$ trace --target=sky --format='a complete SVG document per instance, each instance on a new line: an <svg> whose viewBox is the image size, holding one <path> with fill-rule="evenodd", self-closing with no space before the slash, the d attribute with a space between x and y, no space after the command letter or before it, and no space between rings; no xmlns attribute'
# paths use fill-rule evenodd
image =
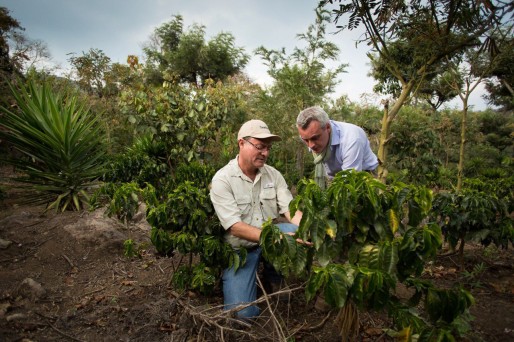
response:
<svg viewBox="0 0 514 342"><path fill-rule="evenodd" d="M136 55L143 57L142 48L154 30L162 24L171 20L173 15L182 14L185 29L194 23L206 26L206 40L221 32L229 32L234 36L236 46L242 47L252 57L244 70L250 79L264 86L271 84L271 79L267 74L267 68L259 57L253 52L260 46L270 49L285 49L288 54L293 52L294 47L303 47L302 42L297 39L297 34L305 33L309 25L315 22L315 8L320 0L50 0L0 0L0 6L7 7L12 17L18 20L28 38L44 42L47 46L53 62L65 69L69 67L68 60L73 52L77 57L92 48L101 49L113 62L126 63L127 55ZM327 39L337 44L341 51L338 61L328 65L333 69L339 64L349 64L345 72L339 76L340 83L332 97L337 98L345 94L352 102L362 104L378 104L382 97L373 94L373 79L367 76L370 69L367 56L368 48L364 43L356 46L355 41L363 32L358 30L335 33L335 25L331 24L328 28ZM486 109L486 102L480 97L484 92L482 87L471 94L470 105L476 110ZM448 105L452 108L460 108L460 101L455 100Z"/></svg>

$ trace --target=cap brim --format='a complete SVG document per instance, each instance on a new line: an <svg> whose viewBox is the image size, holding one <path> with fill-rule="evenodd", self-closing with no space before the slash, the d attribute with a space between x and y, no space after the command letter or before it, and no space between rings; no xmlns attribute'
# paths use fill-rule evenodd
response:
<svg viewBox="0 0 514 342"><path fill-rule="evenodd" d="M271 134L261 134L257 135L252 135L253 138L260 139L265 139L273 141L279 141L283 140L279 136Z"/></svg>

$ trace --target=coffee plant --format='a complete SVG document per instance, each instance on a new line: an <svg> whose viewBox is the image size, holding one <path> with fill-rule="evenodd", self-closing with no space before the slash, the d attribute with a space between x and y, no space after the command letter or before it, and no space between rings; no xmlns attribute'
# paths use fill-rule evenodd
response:
<svg viewBox="0 0 514 342"><path fill-rule="evenodd" d="M440 220L441 227L445 232L446 239L452 248L455 249L460 241L459 249L459 253L461 260L461 269L464 269L464 248L466 241L476 241L487 247L491 242L500 247L507 247L514 239L514 226L512 218L510 217L509 204L505 196L500 200L494 192L486 192L467 188L457 192L441 192L435 197L433 205L433 215Z"/></svg>
<svg viewBox="0 0 514 342"><path fill-rule="evenodd" d="M352 336L350 320L357 320L356 309L383 310L391 316L398 329L418 337L422 341L461 334L468 308L473 302L472 296L462 288L444 290L438 289L429 282L420 279L426 262L434 258L442 242L441 230L437 224L428 220L428 214L432 207L432 192L426 188L400 183L385 185L368 173L350 170L338 173L327 190L323 191L313 180L304 180L299 183L297 196L290 205L292 216L298 209L304 213L297 233L294 237L282 234L270 221L264 225L260 241L264 257L283 273L307 278L305 292L307 300L311 300L321 293L328 304L341 309L339 317L343 339ZM414 295L406 302L394 294L399 282L414 290ZM312 246L296 243L297 238L311 242ZM422 303L425 316L415 308Z"/></svg>
<svg viewBox="0 0 514 342"><path fill-rule="evenodd" d="M179 288L189 288L205 293L211 292L214 288L222 270L228 266L238 267L245 259L243 255L241 257L223 240L224 230L218 220L208 194L208 184L214 174L214 168L194 163L188 165L183 164L176 169L173 187L165 199L160 199L153 187L149 185L146 198L147 208L147 220L152 227L151 240L158 252L165 255L177 253L188 258L186 264L180 266L173 275L173 284ZM198 262L194 264L195 257L198 257Z"/></svg>

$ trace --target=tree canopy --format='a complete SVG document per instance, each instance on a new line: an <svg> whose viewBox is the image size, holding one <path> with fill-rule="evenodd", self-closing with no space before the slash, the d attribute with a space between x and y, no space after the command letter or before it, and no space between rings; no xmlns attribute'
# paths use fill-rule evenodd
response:
<svg viewBox="0 0 514 342"><path fill-rule="evenodd" d="M205 79L222 80L243 70L249 59L243 48L235 46L235 38L231 33L225 32L219 33L210 40L205 39L205 26L195 23L184 31L183 18L179 15L175 15L170 21L156 28L144 51L147 58L147 68L153 71L155 83L162 83L162 80L175 80L203 86Z"/></svg>

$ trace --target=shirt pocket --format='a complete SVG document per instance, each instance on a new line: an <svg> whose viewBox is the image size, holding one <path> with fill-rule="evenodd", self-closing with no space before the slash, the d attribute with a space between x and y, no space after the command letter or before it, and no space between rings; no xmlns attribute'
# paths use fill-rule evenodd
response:
<svg viewBox="0 0 514 342"><path fill-rule="evenodd" d="M236 196L236 200L239 211L239 213L242 217L246 216L250 213L252 206L252 198L249 196L241 195L243 196Z"/></svg>
<svg viewBox="0 0 514 342"><path fill-rule="evenodd" d="M263 212L264 220L266 220L270 218L274 219L274 218L278 217L277 198L277 194L275 188L267 188L261 190L260 198Z"/></svg>

